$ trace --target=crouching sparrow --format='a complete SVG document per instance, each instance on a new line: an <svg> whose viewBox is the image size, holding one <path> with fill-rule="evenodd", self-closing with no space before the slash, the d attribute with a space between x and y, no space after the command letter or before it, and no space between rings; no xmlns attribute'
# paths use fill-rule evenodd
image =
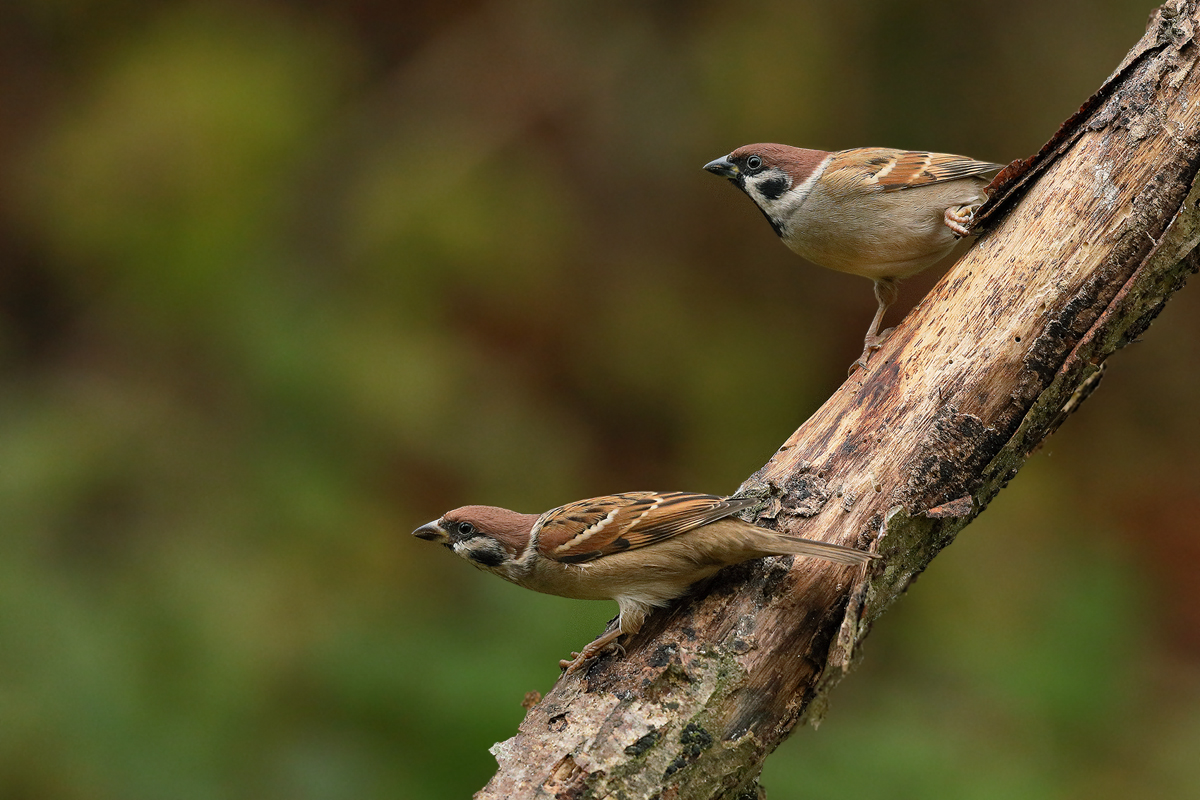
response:
<svg viewBox="0 0 1200 800"><path fill-rule="evenodd" d="M957 155L879 148L857 148L832 153L769 143L743 146L703 167L708 171L729 179L755 202L784 243L797 254L820 266L873 279L878 309L865 337L863 353L851 368L865 367L871 353L881 346L880 324L887 309L897 298L897 281L922 271L947 255L959 238L968 235L974 213L986 199L987 177L1003 167Z"/></svg>
<svg viewBox="0 0 1200 800"><path fill-rule="evenodd" d="M633 492L582 500L536 515L487 506L465 506L445 513L441 518L413 530L416 537L440 543L478 567L528 589L571 598L616 600L620 609L617 624L560 666L570 672L615 644L620 636L637 632L650 610L684 594L690 585L713 574L725 566L767 556L791 554L821 558L842 565L858 565L878 556L843 546L785 535L752 525L731 515L756 504L756 500L689 493Z"/></svg>

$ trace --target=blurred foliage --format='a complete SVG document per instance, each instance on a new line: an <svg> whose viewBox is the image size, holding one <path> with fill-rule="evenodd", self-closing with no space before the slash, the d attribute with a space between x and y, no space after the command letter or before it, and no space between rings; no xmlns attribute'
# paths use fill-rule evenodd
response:
<svg viewBox="0 0 1200 800"><path fill-rule="evenodd" d="M533 511L601 492L648 488L732 491L841 381L875 303L865 281L805 267L777 243L752 206L698 167L742 142L775 140L831 149L869 144L939 149L1002 162L1034 152L1136 42L1151 6L1126 0L1034 0L968 5L916 0L720 3L378 2L10 1L0 7L0 583L0 796L7 798L462 798L483 784L495 766L486 747L515 731L525 691L550 688L558 658L595 636L614 608L533 595L488 577L406 533L450 507L474 501ZM1194 424L1200 360L1199 301L1185 290L1137 346L1115 358L1103 388L877 627L859 673L840 687L823 727L799 732L769 761L764 780L774 796L1091 798L1194 795L1200 782L1200 605L1194 577L1200 564L1200 438ZM912 305L938 276L913 279L901 300Z"/></svg>

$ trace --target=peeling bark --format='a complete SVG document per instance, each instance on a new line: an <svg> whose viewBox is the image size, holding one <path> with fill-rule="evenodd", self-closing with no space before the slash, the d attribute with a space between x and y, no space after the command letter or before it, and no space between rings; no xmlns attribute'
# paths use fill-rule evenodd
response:
<svg viewBox="0 0 1200 800"><path fill-rule="evenodd" d="M870 626L971 519L1014 477L1027 458L1097 386L1106 357L1142 334L1171 294L1200 266L1196 245L1200 238L1200 71L1197 67L1198 0L1175 0L1153 13L1147 33L1103 86L1034 158L1013 164L998 177L980 219L987 231L887 340L866 371L856 372L741 488L761 500L756 522L797 535L870 548L884 556L880 564L844 569L811 559L772 558L729 568L672 607L653 614L622 657L601 657L586 670L563 678L527 715L516 736L492 748L501 769L477 798L753 798L763 796L756 782L763 761L801 720L819 721L828 692L846 671Z"/></svg>

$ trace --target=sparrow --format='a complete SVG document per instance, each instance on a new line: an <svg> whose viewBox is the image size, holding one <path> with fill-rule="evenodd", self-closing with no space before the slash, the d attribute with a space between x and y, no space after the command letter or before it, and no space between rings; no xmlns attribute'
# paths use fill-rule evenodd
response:
<svg viewBox="0 0 1200 800"><path fill-rule="evenodd" d="M679 492L663 493L646 491L625 493L582 500L538 514L526 514L491 506L464 506L412 531L419 538L440 543L479 568L530 590L571 598L616 600L620 611L614 626L559 666L570 673L609 648L621 649L617 638L638 632L649 612L684 594L689 586L730 565L761 557L790 554L815 557L843 565L859 565L879 556L847 547L790 536L759 527L732 516L758 503L750 498Z"/></svg>
<svg viewBox="0 0 1200 800"><path fill-rule="evenodd" d="M857 148L831 152L766 143L744 146L705 165L704 169L729 180L753 200L782 241L795 253L820 266L873 279L878 308L865 337L862 355L849 369L865 368L871 353L879 348L886 334L878 334L886 309L896 301L898 280L919 273L948 254L958 239L969 234L974 212L985 202L988 177L1003 166L949 154L881 148Z"/></svg>

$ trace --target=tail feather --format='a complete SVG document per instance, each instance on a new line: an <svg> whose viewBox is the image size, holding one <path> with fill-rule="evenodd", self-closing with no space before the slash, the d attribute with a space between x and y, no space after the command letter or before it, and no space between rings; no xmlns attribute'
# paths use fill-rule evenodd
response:
<svg viewBox="0 0 1200 800"><path fill-rule="evenodd" d="M819 558L839 564L858 565L880 557L878 555L835 544L805 539L760 529L762 533L760 543L764 551L774 555L792 554Z"/></svg>

